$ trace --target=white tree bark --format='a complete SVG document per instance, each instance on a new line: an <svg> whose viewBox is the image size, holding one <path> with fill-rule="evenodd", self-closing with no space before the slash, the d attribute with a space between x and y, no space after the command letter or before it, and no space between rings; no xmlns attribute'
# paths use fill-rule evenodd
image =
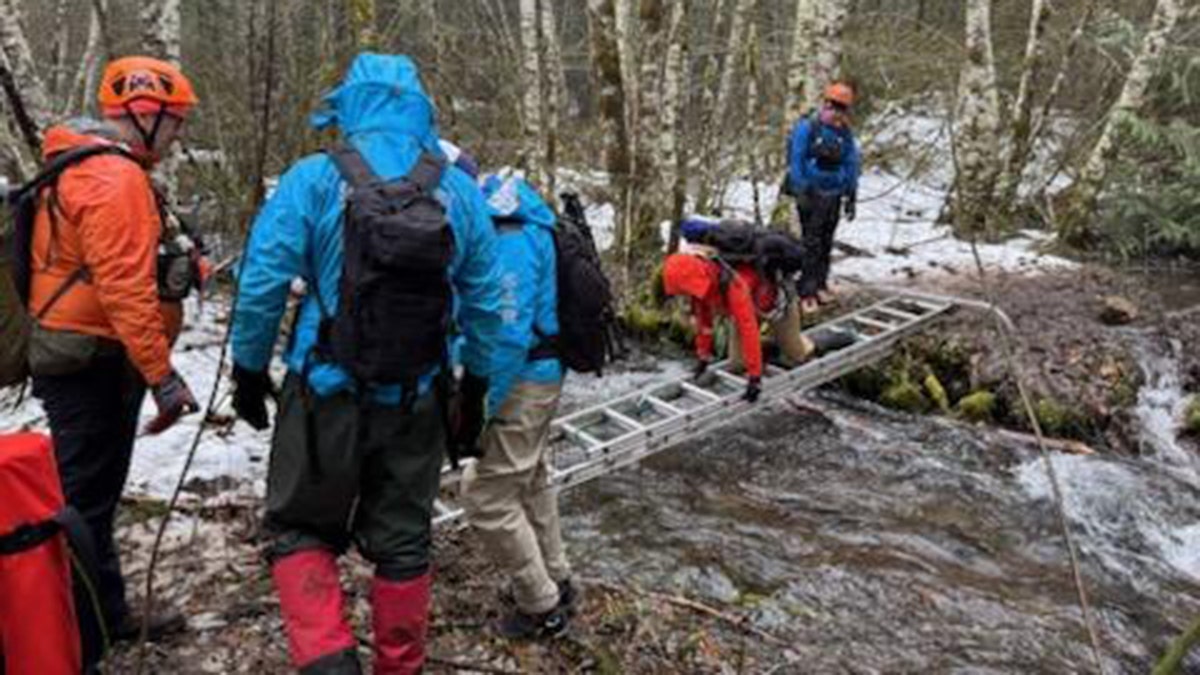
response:
<svg viewBox="0 0 1200 675"><path fill-rule="evenodd" d="M791 49L788 61L786 111L785 124L792 125L804 112L809 93L815 88L820 87L820 83L808 81L809 65L814 55L813 39L817 0L796 0L796 5Z"/></svg>
<svg viewBox="0 0 1200 675"><path fill-rule="evenodd" d="M985 230L994 192L995 167L998 154L998 133L1000 122L1000 106L991 35L990 0L968 0L966 11L966 46L967 58L961 70L958 95L961 102L956 114L956 141L957 187L954 213L959 232L981 232Z"/></svg>
<svg viewBox="0 0 1200 675"><path fill-rule="evenodd" d="M725 44L726 56L721 72L715 100L712 107L709 129L702 140L705 149L701 169L702 182L697 208L706 211L719 208L723 199L718 180L723 172L725 163L719 155L719 151L723 144L725 127L729 112L735 78L744 63L743 55L748 23L751 19L756 0L737 0L730 23L728 40Z"/></svg>
<svg viewBox="0 0 1200 675"><path fill-rule="evenodd" d="M1124 119L1140 110L1144 104L1149 83L1162 59L1168 40L1181 15L1184 0L1158 0L1149 29L1127 76L1121 94L1109 110L1103 131L1093 147L1073 189L1075 193L1075 213L1068 215L1068 238L1077 238L1087 234L1086 222L1117 154L1119 132Z"/></svg>
<svg viewBox="0 0 1200 675"><path fill-rule="evenodd" d="M541 0L540 5L541 35L544 48L542 54L543 76L541 81L545 91L544 152L543 164L545 173L546 188L551 196L557 192L557 174L559 137L558 130L567 92L561 47L552 0Z"/></svg>
<svg viewBox="0 0 1200 675"><path fill-rule="evenodd" d="M93 6L90 10L89 28L83 54L73 85L68 93L63 110L63 117L86 111L95 99L100 65L100 50L102 34L100 12ZM102 6L106 0L98 0Z"/></svg>
<svg viewBox="0 0 1200 675"><path fill-rule="evenodd" d="M999 187L999 203L1004 208L1009 208L1015 202L1023 173L1032 147L1032 123L1034 103L1033 86L1040 75L1044 58L1044 36L1053 10L1048 0L1032 0L1030 22L1018 92L1011 115L1011 131Z"/></svg>
<svg viewBox="0 0 1200 675"><path fill-rule="evenodd" d="M181 66L181 0L147 0L141 11L142 39L144 48L152 55L167 61L177 66Z"/></svg>
<svg viewBox="0 0 1200 675"><path fill-rule="evenodd" d="M686 2L672 2L670 24L662 91L662 122L659 146L662 163L661 174L665 194L668 190L672 196L671 220L676 223L682 218L686 197L685 167L686 163L680 140L684 135L682 116L685 105L684 84L687 80L687 32L688 8Z"/></svg>
<svg viewBox="0 0 1200 675"><path fill-rule="evenodd" d="M522 127L523 133L522 164L535 184L541 184L544 179L544 166L542 160L543 117L542 112L543 93L542 88L542 45L539 36L539 0L519 0L519 20L522 50L521 83L523 92L522 103Z"/></svg>
<svg viewBox="0 0 1200 675"><path fill-rule="evenodd" d="M49 92L53 100L59 108L66 107L72 93L66 87L68 81L67 70L67 60L69 56L70 40L70 23L68 19L68 0L57 0L55 8L55 25L53 47L53 57L50 75Z"/></svg>
<svg viewBox="0 0 1200 675"><path fill-rule="evenodd" d="M596 78L603 142L606 153L606 167L615 190L619 207L615 234L617 242L624 239L626 211L623 204L628 180L630 150L629 131L626 122L625 84L616 28L617 0L587 0L592 72Z"/></svg>
<svg viewBox="0 0 1200 675"><path fill-rule="evenodd" d="M824 87L841 75L841 62L843 51L843 34L849 11L849 0L816 0L811 42L813 49L807 75L807 85L804 90L804 109L809 110L820 106Z"/></svg>
<svg viewBox="0 0 1200 675"><path fill-rule="evenodd" d="M48 92L36 69L32 51L23 28L24 14L21 0L0 0L0 50L3 54L26 113L39 130L44 130L51 120L52 114ZM10 113L14 107L9 106Z"/></svg>

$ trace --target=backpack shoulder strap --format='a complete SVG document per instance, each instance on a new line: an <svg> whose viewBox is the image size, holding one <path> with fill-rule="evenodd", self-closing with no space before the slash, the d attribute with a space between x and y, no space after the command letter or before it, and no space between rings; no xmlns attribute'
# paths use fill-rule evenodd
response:
<svg viewBox="0 0 1200 675"><path fill-rule="evenodd" d="M341 175L352 187L356 188L378 182L379 178L367 163L360 152L348 143L343 143L326 152L337 167Z"/></svg>
<svg viewBox="0 0 1200 675"><path fill-rule="evenodd" d="M54 184L65 171L89 158L101 155L118 155L136 163L137 159L127 150L123 146L112 144L97 144L93 145L82 146L65 151L53 157L35 177L17 189L9 198L14 202L36 194L44 187Z"/></svg>
<svg viewBox="0 0 1200 675"><path fill-rule="evenodd" d="M408 176L409 180L424 192L431 193L439 186L444 170L443 162L431 154L423 151L420 155L416 164Z"/></svg>

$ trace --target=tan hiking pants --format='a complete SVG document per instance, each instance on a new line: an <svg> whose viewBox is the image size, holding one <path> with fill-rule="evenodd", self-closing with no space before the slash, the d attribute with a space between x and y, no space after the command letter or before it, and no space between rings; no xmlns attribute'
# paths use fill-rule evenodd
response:
<svg viewBox="0 0 1200 675"><path fill-rule="evenodd" d="M771 330L790 366L794 366L804 362L813 354L815 348L811 340L803 335L801 327L801 316L797 302L793 300L789 302L784 315L771 323ZM737 331L730 331L729 356L734 369L739 371L745 368L740 338Z"/></svg>
<svg viewBox="0 0 1200 675"><path fill-rule="evenodd" d="M569 578L570 572L561 537L557 489L543 489L549 473L548 440L550 425L557 408L562 384L520 382L515 385L481 439L483 457L465 470L463 480L463 502L469 522L479 533L486 552L512 580L515 600L520 610L528 614L541 614L554 608L559 598L557 582Z"/></svg>

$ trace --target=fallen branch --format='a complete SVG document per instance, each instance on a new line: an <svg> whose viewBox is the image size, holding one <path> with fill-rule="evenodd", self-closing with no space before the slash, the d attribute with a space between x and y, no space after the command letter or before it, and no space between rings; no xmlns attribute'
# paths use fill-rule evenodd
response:
<svg viewBox="0 0 1200 675"><path fill-rule="evenodd" d="M427 665L432 665L441 666L452 669L455 672L474 672L485 673L491 675L523 675L523 671L512 670L488 665L465 662L434 656L426 658Z"/></svg>
<svg viewBox="0 0 1200 675"><path fill-rule="evenodd" d="M1054 438L1043 438L1042 441L1048 450L1067 454L1080 455L1093 455L1097 452L1087 444L1077 440ZM1001 437L1020 443L1035 444L1039 442L1038 437L1032 434L1001 429L996 432Z"/></svg>
<svg viewBox="0 0 1200 675"><path fill-rule="evenodd" d="M723 621L775 645L787 646L792 643L779 637L749 624L748 617L734 615L697 601L682 596L672 595L642 589L635 586L629 587L623 586L599 579L585 578L580 581L585 584L618 593L631 593L640 595L669 604L694 611Z"/></svg>

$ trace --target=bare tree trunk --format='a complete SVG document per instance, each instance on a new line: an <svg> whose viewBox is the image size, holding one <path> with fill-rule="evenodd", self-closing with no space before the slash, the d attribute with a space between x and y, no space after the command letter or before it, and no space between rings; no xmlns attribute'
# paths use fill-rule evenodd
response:
<svg viewBox="0 0 1200 675"><path fill-rule="evenodd" d="M522 49L521 85L523 90L522 107L522 127L524 139L520 163L536 185L544 182L545 168L542 155L543 122L542 107L543 102L542 79L542 45L539 36L539 0L520 0L519 6L520 30Z"/></svg>
<svg viewBox="0 0 1200 675"><path fill-rule="evenodd" d="M847 0L816 0L816 12L811 40L813 47L813 56L809 59L808 84L804 93L804 110L810 110L820 105L824 86L840 76L844 29L849 9Z"/></svg>
<svg viewBox="0 0 1200 675"><path fill-rule="evenodd" d="M177 66L181 66L181 0L148 0L141 10L142 34L142 43L147 51L152 55L167 61Z"/></svg>
<svg viewBox="0 0 1200 675"><path fill-rule="evenodd" d="M108 5L107 0L91 0L92 10L97 17L103 50L104 60L109 60L113 58L115 54L114 44L109 30L108 13L107 15Z"/></svg>
<svg viewBox="0 0 1200 675"><path fill-rule="evenodd" d="M1109 110L1104 128L1092 149L1088 159L1075 183L1070 190L1067 210L1060 224L1060 237L1072 244L1086 244L1092 236L1090 218L1112 164L1118 153L1118 138L1124 121L1143 107L1149 83L1162 59L1168 40L1182 14L1183 0L1158 0L1148 32L1126 78L1121 94Z"/></svg>
<svg viewBox="0 0 1200 675"><path fill-rule="evenodd" d="M1056 74L1039 112L1032 124L1031 138L1036 139L1040 137L1052 109L1056 102L1073 64L1075 54L1098 4L1098 0L1088 0L1073 31L1063 54Z"/></svg>
<svg viewBox="0 0 1200 675"><path fill-rule="evenodd" d="M76 112L83 112L89 109L90 102L94 100L99 72L102 34L101 13L94 6L90 12L89 27L84 51L73 86L67 93L62 115L67 116ZM97 4L103 4L106 0L96 0Z"/></svg>
<svg viewBox="0 0 1200 675"><path fill-rule="evenodd" d="M544 44L543 63L546 111L544 123L544 168L546 175L546 188L551 196L556 195L559 146L559 127L567 91L561 45L558 35L557 24L552 0L541 0L541 33Z"/></svg>
<svg viewBox="0 0 1200 675"><path fill-rule="evenodd" d="M684 84L687 80L687 32L688 10L686 2L673 2L671 6L671 13L667 52L663 78L662 115L661 135L659 145L662 162L662 193L671 193L671 210L670 215L672 226L669 250L673 252L678 246L677 224L682 218L686 200L686 144L679 143L684 134L682 119L686 99Z"/></svg>
<svg viewBox="0 0 1200 675"><path fill-rule="evenodd" d="M760 186L763 180L762 171L761 145L765 126L763 115L765 111L761 98L763 90L762 67L757 24L751 23L745 56L748 79L748 93L746 99L747 131L745 145L748 158L753 195L754 223L760 227L764 222L760 190Z"/></svg>
<svg viewBox="0 0 1200 675"><path fill-rule="evenodd" d="M625 95L625 122L628 133L627 163L621 188L622 195L620 201L623 211L623 227L620 240L625 287L629 288L633 244L639 224L637 178L639 172L638 163L641 151L640 114L639 102L641 94L635 47L633 4L636 0L616 0L614 18L615 32Z"/></svg>
<svg viewBox="0 0 1200 675"><path fill-rule="evenodd" d="M1011 115L1011 129L1009 143L999 185L999 205L1010 212L1017 198L1021 180L1032 147L1033 87L1039 76L1044 58L1044 37L1052 12L1049 0L1032 0L1029 30L1017 97Z"/></svg>
<svg viewBox="0 0 1200 675"><path fill-rule="evenodd" d="M703 140L705 147L703 165L701 169L702 182L698 205L701 210L712 210L714 200L719 209L724 196L717 187L717 179L723 168L719 155L724 139L724 127L728 113L735 76L742 61L747 26L755 5L755 0L737 0L732 17L728 41L726 45L726 57L712 111L712 122L710 131Z"/></svg>
<svg viewBox="0 0 1200 675"><path fill-rule="evenodd" d="M36 69L32 51L23 28L24 14L21 0L0 0L0 50L5 58L7 70L20 100L19 104L15 104L10 100L9 113L26 116L26 120L16 119L28 144L31 131L27 126L32 123L34 136L40 138L41 131L50 123L52 115L48 93Z"/></svg>
<svg viewBox="0 0 1200 675"><path fill-rule="evenodd" d="M955 149L957 160L956 192L953 196L956 231L961 234L985 232L994 194L995 160L998 154L998 136L1000 109L991 35L990 0L969 0L966 10L966 60L961 70L958 95L961 102L956 113Z"/></svg>
<svg viewBox="0 0 1200 675"><path fill-rule="evenodd" d="M65 88L69 79L67 75L67 60L69 56L70 38L70 23L68 19L68 0L57 0L54 15L55 19L52 62L50 76L49 93L58 110L64 108L69 104L71 92Z"/></svg>
<svg viewBox="0 0 1200 675"><path fill-rule="evenodd" d="M812 90L821 86L819 82L813 82L808 80L809 64L813 59L815 48L813 39L817 0L796 0L796 5L791 50L788 62L786 108L785 124L790 125L805 112L805 105Z"/></svg>
<svg viewBox="0 0 1200 675"><path fill-rule="evenodd" d="M630 151L629 130L626 125L625 90L620 51L616 36L616 0L588 0L589 34L592 64L592 71L597 79L599 109L606 151L606 167L615 190L618 202L615 241L623 241L626 226L624 202Z"/></svg>

